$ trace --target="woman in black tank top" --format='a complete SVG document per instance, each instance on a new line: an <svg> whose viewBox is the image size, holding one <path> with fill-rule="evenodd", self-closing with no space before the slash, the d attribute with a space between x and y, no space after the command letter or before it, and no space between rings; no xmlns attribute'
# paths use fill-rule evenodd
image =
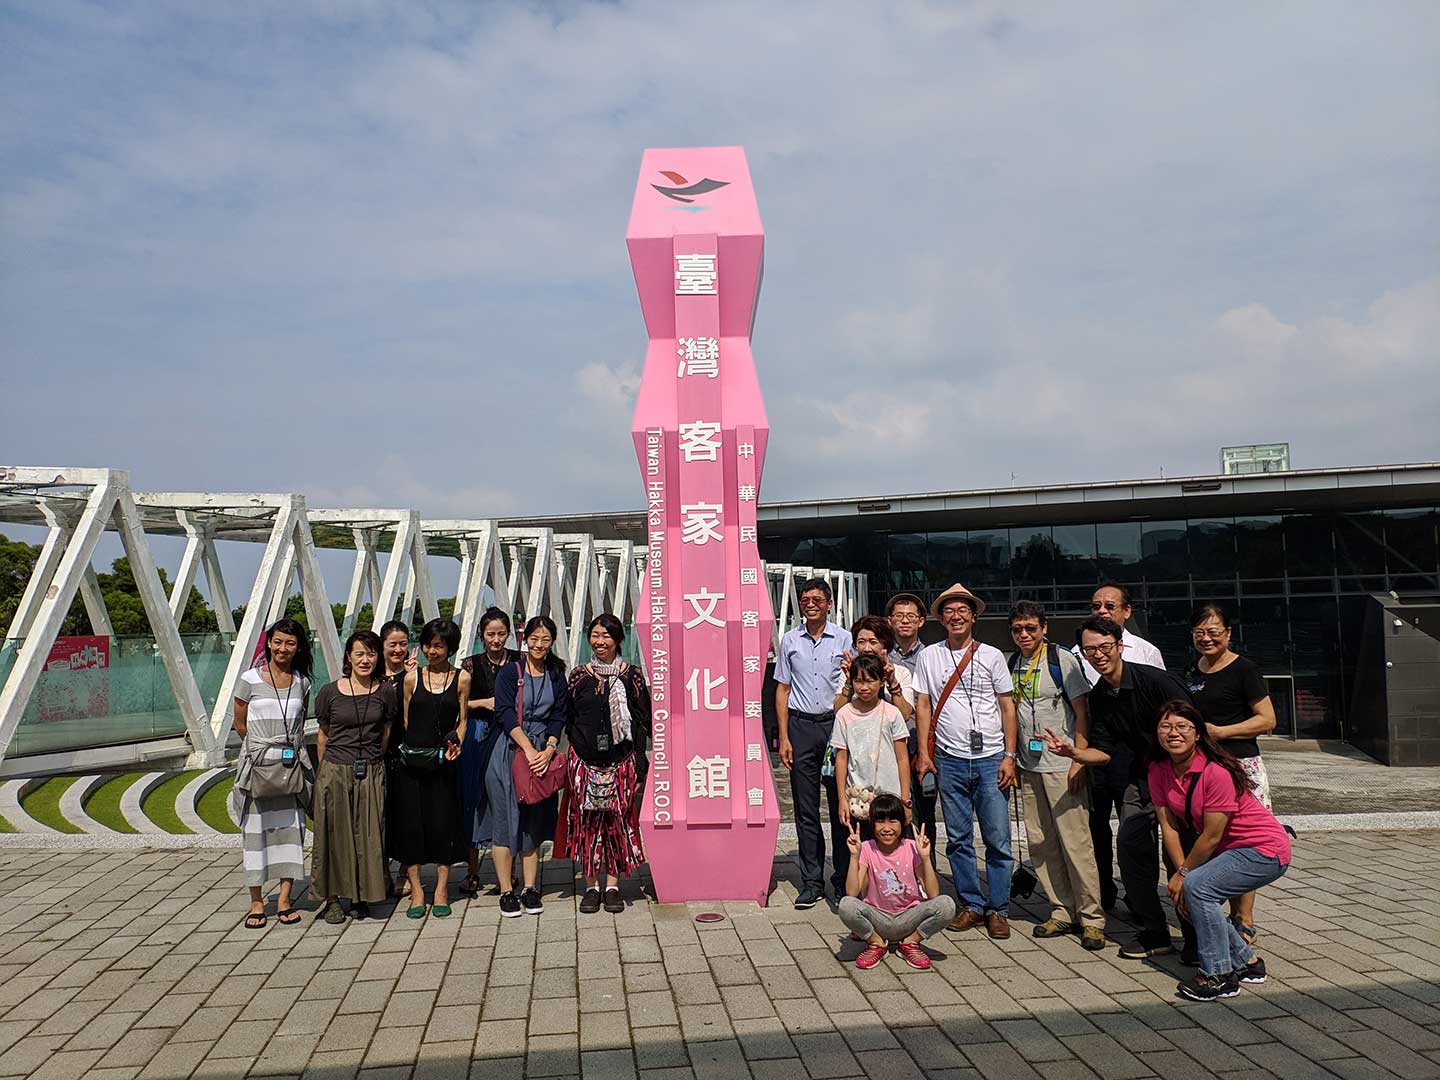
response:
<svg viewBox="0 0 1440 1080"><path fill-rule="evenodd" d="M432 914L439 918L451 915L448 893L450 864L465 858L465 843L462 835L456 764L465 733L466 718L461 704L468 700L470 676L449 663L459 644L460 629L450 620L431 620L421 631L420 646L428 665L406 675L404 694L404 735L401 759L393 774L390 827L392 852L405 868L410 884L409 918L423 918L426 912L419 868L425 863L435 863L437 874Z"/></svg>

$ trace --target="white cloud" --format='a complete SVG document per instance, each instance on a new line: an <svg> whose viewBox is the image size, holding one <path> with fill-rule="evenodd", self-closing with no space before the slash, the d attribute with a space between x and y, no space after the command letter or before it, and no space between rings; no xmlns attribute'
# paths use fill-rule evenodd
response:
<svg viewBox="0 0 1440 1080"><path fill-rule="evenodd" d="M1289 436L1301 465L1434 457L1434 191L1440 179L1440 99L1427 92L1440 52L1425 13L1323 2L1257 22L1250 10L1198 7L805 4L519 3L185 5L167 2L120 8L51 0L9 14L0 119L0 361L8 380L0 420L13 459L128 465L143 488L274 489L283 475L332 501L412 502L430 514L491 505L519 513L636 506L640 493L628 428L645 339L622 236L644 146L745 144L767 229L766 278L753 350L772 425L766 497L964 486L1212 469L1220 443ZM735 61L719 80L709 57ZM381 463L357 480L356 460Z"/></svg>

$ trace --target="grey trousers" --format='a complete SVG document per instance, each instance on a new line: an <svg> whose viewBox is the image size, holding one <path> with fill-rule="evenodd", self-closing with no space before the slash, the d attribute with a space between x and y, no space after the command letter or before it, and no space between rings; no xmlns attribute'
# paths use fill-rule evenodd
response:
<svg viewBox="0 0 1440 1080"><path fill-rule="evenodd" d="M854 932L868 938L873 934L893 943L902 941L918 931L922 939L932 936L945 928L955 916L955 900L947 895L940 895L898 914L887 914L856 897L846 896L839 901L838 914L845 926Z"/></svg>

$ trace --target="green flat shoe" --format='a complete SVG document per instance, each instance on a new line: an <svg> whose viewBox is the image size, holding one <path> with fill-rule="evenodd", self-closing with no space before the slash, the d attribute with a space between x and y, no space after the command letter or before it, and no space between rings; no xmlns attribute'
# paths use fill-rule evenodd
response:
<svg viewBox="0 0 1440 1080"><path fill-rule="evenodd" d="M412 906L407 909L406 916L411 919L420 919L425 917L427 909L425 905L420 905Z"/></svg>
<svg viewBox="0 0 1440 1080"><path fill-rule="evenodd" d="M451 905L446 904L432 906L431 911L432 916L440 918L444 918L449 917L452 913Z"/></svg>

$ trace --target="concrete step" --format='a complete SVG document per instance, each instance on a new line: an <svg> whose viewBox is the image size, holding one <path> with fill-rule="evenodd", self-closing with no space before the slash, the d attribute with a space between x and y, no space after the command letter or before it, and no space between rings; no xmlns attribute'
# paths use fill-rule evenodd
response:
<svg viewBox="0 0 1440 1080"><path fill-rule="evenodd" d="M152 835L169 835L145 815L141 808L142 800L156 787L175 774L175 770L147 773L129 787L121 796L120 811L127 822L140 833Z"/></svg>
<svg viewBox="0 0 1440 1080"><path fill-rule="evenodd" d="M0 784L0 814L20 833L59 835L58 831L30 817L22 807L21 800L27 793L44 782L48 777L7 780Z"/></svg>
<svg viewBox="0 0 1440 1080"><path fill-rule="evenodd" d="M63 817L87 834L107 835L113 833L109 828L89 817L84 808L84 802L92 792L114 777L110 775L98 774L78 777L62 796L59 803L59 809Z"/></svg>
<svg viewBox="0 0 1440 1080"><path fill-rule="evenodd" d="M213 786L233 774L234 770L228 767L222 767L208 770L195 776L181 791L177 799L176 807L177 817L196 834L217 834L217 831L208 824L199 816L197 807L199 799Z"/></svg>

